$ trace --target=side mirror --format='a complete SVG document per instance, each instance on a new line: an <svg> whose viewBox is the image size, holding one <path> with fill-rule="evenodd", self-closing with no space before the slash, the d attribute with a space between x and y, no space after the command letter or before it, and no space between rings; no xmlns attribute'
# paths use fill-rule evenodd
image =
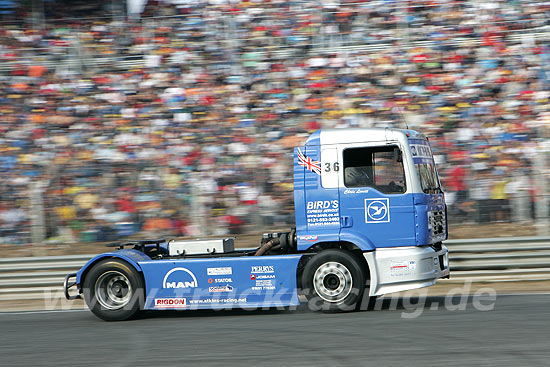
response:
<svg viewBox="0 0 550 367"><path fill-rule="evenodd" d="M399 148L395 147L393 151L393 157L394 161L398 162L402 162L402 154Z"/></svg>

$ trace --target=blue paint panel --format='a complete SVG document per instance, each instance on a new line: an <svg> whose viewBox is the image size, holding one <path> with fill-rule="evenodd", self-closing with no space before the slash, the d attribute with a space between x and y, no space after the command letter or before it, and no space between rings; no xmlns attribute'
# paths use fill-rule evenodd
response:
<svg viewBox="0 0 550 367"><path fill-rule="evenodd" d="M119 258L129 263L133 266L139 271L141 271L141 267L137 264L142 261L147 261L152 259L146 255L142 252L136 250L130 249L124 249L111 252L103 253L96 256L90 260L77 272L76 282L79 286L81 283L81 279L82 275L91 265L100 260L104 258L111 258L109 257Z"/></svg>
<svg viewBox="0 0 550 367"><path fill-rule="evenodd" d="M426 139L425 135L421 133L414 130L410 130L406 129L408 130L401 130L403 131L409 136L409 140L419 139L420 140L426 140Z"/></svg>
<svg viewBox="0 0 550 367"><path fill-rule="evenodd" d="M320 144L320 139L321 131L319 130L310 135L306 141L305 145L308 146L319 146Z"/></svg>
<svg viewBox="0 0 550 367"><path fill-rule="evenodd" d="M340 239L338 229L334 231L328 231L328 233L321 233L326 231L316 230L297 232L297 247L299 251L304 251L308 249L317 243L324 242L338 242Z"/></svg>
<svg viewBox="0 0 550 367"><path fill-rule="evenodd" d="M294 197L295 219L295 223L297 232L304 231L306 230L305 203L304 178L305 172L304 174L305 168L298 164L298 148L294 148L294 153Z"/></svg>
<svg viewBox="0 0 550 367"><path fill-rule="evenodd" d="M379 247L411 246L432 243L431 233L428 227L428 211L446 210L441 194L396 194L386 195L373 188L366 188L362 190L348 190L342 186L338 189L326 189L321 186L321 176L300 166L295 157L295 186L300 191L295 196L298 251L306 250L316 243L330 241L350 241L366 251ZM415 164L424 163L434 164L429 143L423 135L412 131L407 131L410 137L408 140L414 153L413 160ZM314 224L316 214L322 218L325 205L329 205L335 200L338 204L339 221L331 222L322 225ZM306 156L316 161L320 161L320 133L314 133L308 140L302 151Z"/></svg>
<svg viewBox="0 0 550 367"><path fill-rule="evenodd" d="M415 201L415 207L416 229L416 244L419 245L431 244L431 235L428 229L428 218L427 214L428 210L428 206L425 204L418 204L417 205ZM421 196L426 196L425 194Z"/></svg>
<svg viewBox="0 0 550 367"><path fill-rule="evenodd" d="M350 224L341 228L340 239L350 241L355 238L355 244L365 250L372 249L372 246L377 247L415 246L415 228L413 194L385 194L373 188L369 187L358 190L351 190L344 188L340 189L341 216L348 219Z"/></svg>
<svg viewBox="0 0 550 367"><path fill-rule="evenodd" d="M428 141L425 139L408 139L408 140L410 144L414 144L429 145Z"/></svg>
<svg viewBox="0 0 550 367"><path fill-rule="evenodd" d="M369 234L350 228L341 231L340 240L352 243L358 246L361 250L366 251L370 251L375 250L376 247L372 241L368 238Z"/></svg>
<svg viewBox="0 0 550 367"><path fill-rule="evenodd" d="M321 176L313 171L305 170L304 177L304 200L301 204L305 214L304 225L300 226L297 225L297 234L298 242L297 247L299 251L306 250L318 242L335 241L339 241L340 222L339 201L339 192L338 188L327 189L322 187L321 182ZM320 150L320 146L307 144L304 154L308 157L315 161L321 161Z"/></svg>
<svg viewBox="0 0 550 367"><path fill-rule="evenodd" d="M320 185L320 175L310 170L305 169L304 174L305 174L304 179L305 179L304 184L305 189L307 193L312 189L317 189ZM307 146L304 153L306 157L310 158L314 161L320 161L320 153L319 146Z"/></svg>
<svg viewBox="0 0 550 367"><path fill-rule="evenodd" d="M418 245L432 244L434 242L432 239L430 230L428 228L428 211L446 211L446 206L444 196L444 194L414 194L415 213L417 220L417 239L416 241Z"/></svg>
<svg viewBox="0 0 550 367"><path fill-rule="evenodd" d="M146 289L146 309L215 309L241 307L246 308L289 306L299 304L297 292L296 273L298 263L302 255L285 255L279 256L245 257L205 259L160 260L139 262L144 274Z"/></svg>
<svg viewBox="0 0 550 367"><path fill-rule="evenodd" d="M413 163L416 164L434 164L434 162L433 158L420 158L417 157L413 158Z"/></svg>

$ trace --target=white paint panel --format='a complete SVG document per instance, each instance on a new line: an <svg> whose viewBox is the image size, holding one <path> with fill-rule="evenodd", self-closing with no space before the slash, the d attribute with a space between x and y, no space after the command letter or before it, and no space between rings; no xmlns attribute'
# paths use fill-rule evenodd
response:
<svg viewBox="0 0 550 367"><path fill-rule="evenodd" d="M324 188L338 188L338 184L339 180L338 178L341 167L341 163L338 159L338 155L336 147L321 147L321 183Z"/></svg>
<svg viewBox="0 0 550 367"><path fill-rule="evenodd" d="M388 139L388 135L397 130L393 129L375 128L348 128L344 129L331 129L321 130L320 139L321 145L330 144L354 143L373 142L383 142Z"/></svg>

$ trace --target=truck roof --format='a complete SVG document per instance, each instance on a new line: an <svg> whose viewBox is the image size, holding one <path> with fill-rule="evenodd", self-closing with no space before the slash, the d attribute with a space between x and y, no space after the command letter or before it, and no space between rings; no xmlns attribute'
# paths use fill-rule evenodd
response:
<svg viewBox="0 0 550 367"><path fill-rule="evenodd" d="M372 141L380 141L395 140L411 138L418 139L426 139L425 135L414 130L383 128L355 128L347 129L328 129L318 130L309 136L305 144L308 145L334 144L357 143Z"/></svg>
<svg viewBox="0 0 550 367"><path fill-rule="evenodd" d="M325 129L314 132L306 141L305 145L317 145L366 142L373 141L378 141L397 140L410 138L425 139L424 135L414 130L399 129L391 128L342 128L338 129Z"/></svg>

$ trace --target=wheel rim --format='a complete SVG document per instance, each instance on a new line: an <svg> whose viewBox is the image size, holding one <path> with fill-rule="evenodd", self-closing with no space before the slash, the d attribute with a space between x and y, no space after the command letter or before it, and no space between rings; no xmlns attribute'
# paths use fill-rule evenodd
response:
<svg viewBox="0 0 550 367"><path fill-rule="evenodd" d="M332 303L338 303L344 301L346 297L350 294L353 287L353 279L350 270L342 264L337 262L327 262L318 267L313 278L313 283L316 293L325 301Z"/></svg>
<svg viewBox="0 0 550 367"><path fill-rule="evenodd" d="M95 286L95 294L98 301L102 307L110 310L114 310L122 308L128 304L132 296L132 287L127 277L119 271L109 271L102 274L97 280Z"/></svg>

